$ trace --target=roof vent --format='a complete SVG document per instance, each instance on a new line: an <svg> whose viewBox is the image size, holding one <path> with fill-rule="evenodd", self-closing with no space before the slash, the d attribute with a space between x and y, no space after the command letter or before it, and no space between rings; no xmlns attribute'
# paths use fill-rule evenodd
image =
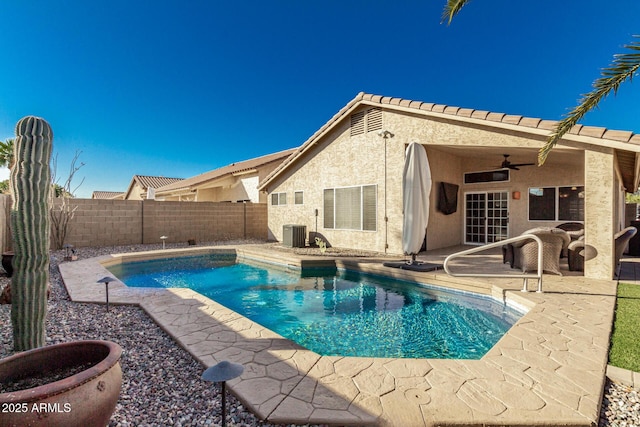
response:
<svg viewBox="0 0 640 427"><path fill-rule="evenodd" d="M351 115L351 124L350 135L353 136L359 135L370 132L381 130L383 126L382 117L382 110L378 107L368 109L358 112Z"/></svg>
<svg viewBox="0 0 640 427"><path fill-rule="evenodd" d="M350 136L354 136L366 133L365 132L365 111L361 111L351 115L351 127Z"/></svg>
<svg viewBox="0 0 640 427"><path fill-rule="evenodd" d="M368 110L366 116L367 132L377 131L378 130L382 130L382 111L380 107L376 107Z"/></svg>

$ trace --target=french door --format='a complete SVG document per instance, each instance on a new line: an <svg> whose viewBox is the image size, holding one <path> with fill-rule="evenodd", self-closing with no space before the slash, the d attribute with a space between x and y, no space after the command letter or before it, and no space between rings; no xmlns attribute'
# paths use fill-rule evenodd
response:
<svg viewBox="0 0 640 427"><path fill-rule="evenodd" d="M508 211L509 192L505 191L499 191L495 192L473 192L465 193L465 235L464 239L466 244L485 244L503 240L508 238L508 222L509 220Z"/></svg>

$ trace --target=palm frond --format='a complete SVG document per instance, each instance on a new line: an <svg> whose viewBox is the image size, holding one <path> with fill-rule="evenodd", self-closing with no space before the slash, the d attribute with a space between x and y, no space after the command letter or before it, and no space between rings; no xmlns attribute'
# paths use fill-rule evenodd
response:
<svg viewBox="0 0 640 427"><path fill-rule="evenodd" d="M592 91L586 94L582 95L578 105L562 120L558 124L554 130L549 136L545 144L540 150L538 156L538 164L542 166L551 150L565 134L585 116L590 111L597 107L600 101L612 92L616 94L621 84L627 80L631 81L640 68L640 36L634 34L634 38L630 44L623 46L630 51L614 55L614 59L611 65L601 71L601 77L594 81Z"/></svg>
<svg viewBox="0 0 640 427"><path fill-rule="evenodd" d="M458 14L460 10L464 7L464 5L471 0L447 0L441 19L441 23L447 21L447 25L450 25L454 16Z"/></svg>

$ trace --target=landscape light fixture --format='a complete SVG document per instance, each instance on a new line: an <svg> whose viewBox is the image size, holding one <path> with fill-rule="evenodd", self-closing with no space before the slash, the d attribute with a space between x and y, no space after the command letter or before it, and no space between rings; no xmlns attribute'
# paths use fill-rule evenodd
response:
<svg viewBox="0 0 640 427"><path fill-rule="evenodd" d="M165 242L168 237L168 236L167 236L164 235L159 238L162 240L162 249L165 249Z"/></svg>
<svg viewBox="0 0 640 427"><path fill-rule="evenodd" d="M116 279L112 277L106 276L97 281L97 283L104 283L105 285L106 299L106 309L108 313L109 311L109 301L108 290L108 286L110 282L114 282Z"/></svg>
<svg viewBox="0 0 640 427"><path fill-rule="evenodd" d="M226 381L239 377L243 373L244 369L243 365L227 361L221 361L221 362L205 370L201 377L202 380L213 382L221 382L222 391L221 389L222 399L221 405L222 419L222 427L226 427Z"/></svg>
<svg viewBox="0 0 640 427"><path fill-rule="evenodd" d="M69 244L66 244L62 247L66 250L65 251L64 261L72 261L77 260L76 251L73 245Z"/></svg>

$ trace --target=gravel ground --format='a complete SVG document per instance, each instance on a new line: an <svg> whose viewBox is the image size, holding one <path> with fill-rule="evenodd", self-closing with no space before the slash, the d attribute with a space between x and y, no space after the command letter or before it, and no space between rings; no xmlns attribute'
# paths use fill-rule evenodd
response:
<svg viewBox="0 0 640 427"><path fill-rule="evenodd" d="M107 315L103 305L74 303L70 301L62 283L57 266L64 256L63 250L51 253L51 274L52 294L50 299L47 327L47 345L77 339L104 339L119 343L124 350L121 362L123 370L123 386L117 406L109 426L212 426L221 424L219 386L199 380L204 368L179 346L139 308L134 306L113 306ZM623 385L607 381L600 419L599 426L640 427L640 397L638 391ZM232 396L228 396L227 424L235 426L268 426L273 425L259 420ZM12 338L10 324L10 306L0 304L0 358L12 354ZM159 249L161 245L131 246L96 248L83 248L78 251L79 258L85 258L112 253ZM331 255L363 255L335 249ZM0 277L0 289L10 282L3 273Z"/></svg>

